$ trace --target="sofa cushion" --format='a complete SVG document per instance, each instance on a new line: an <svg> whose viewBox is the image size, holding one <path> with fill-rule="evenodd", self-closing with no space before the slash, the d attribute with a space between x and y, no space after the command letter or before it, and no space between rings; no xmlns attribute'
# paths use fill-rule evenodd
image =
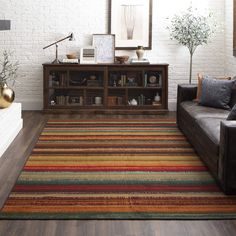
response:
<svg viewBox="0 0 236 236"><path fill-rule="evenodd" d="M193 117L190 116L189 112L188 112L180 106L179 113L181 113L181 119L179 116L178 121L179 127L188 138L188 139L193 145L199 153L202 152L204 153L203 156L211 156L208 158L209 157L205 158L209 161L206 162L211 165L212 169L216 170L214 166L216 164L212 162L213 166L210 164L210 160L219 154L219 145L213 142L208 136L205 132L196 121Z"/></svg>
<svg viewBox="0 0 236 236"><path fill-rule="evenodd" d="M227 120L236 120L236 104L235 104L229 114L227 118Z"/></svg>
<svg viewBox="0 0 236 236"><path fill-rule="evenodd" d="M180 104L180 105L182 108L186 110L193 119L208 118L208 117L215 118L226 119L229 113L229 111L227 110L216 108L202 106L197 103L198 102L190 101L185 101Z"/></svg>
<svg viewBox="0 0 236 236"><path fill-rule="evenodd" d="M202 90L202 82L204 78L202 74L198 73L197 76L198 85L197 90L197 95L195 101L199 102L200 98L201 98Z"/></svg>
<svg viewBox="0 0 236 236"><path fill-rule="evenodd" d="M205 79L203 78L208 78L208 76L203 76L203 74L199 73L197 75L198 86L197 89L197 95L195 101L199 102L202 94L202 81ZM224 76L220 77L214 77L215 78L213 79L222 80L231 80L231 77L227 76ZM210 78L214 78L212 77L210 77Z"/></svg>
<svg viewBox="0 0 236 236"><path fill-rule="evenodd" d="M236 84L235 82L232 88L231 99L229 104L231 108L235 105L233 104L236 104Z"/></svg>
<svg viewBox="0 0 236 236"><path fill-rule="evenodd" d="M199 102L201 105L218 108L226 109L230 109L229 103L230 101L232 89L234 82L233 80L219 80L208 77L206 77L202 82L202 93Z"/></svg>
<svg viewBox="0 0 236 236"><path fill-rule="evenodd" d="M210 139L217 145L219 145L220 139L220 126L222 119L220 118L212 117L209 117L205 118L201 118L196 121L198 124L204 131L208 137Z"/></svg>

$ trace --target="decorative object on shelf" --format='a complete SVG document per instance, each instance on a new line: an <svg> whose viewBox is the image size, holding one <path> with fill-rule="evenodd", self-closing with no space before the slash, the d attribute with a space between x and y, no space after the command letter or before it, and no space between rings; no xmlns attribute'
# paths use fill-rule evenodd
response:
<svg viewBox="0 0 236 236"><path fill-rule="evenodd" d="M81 97L80 95L79 100L79 105L83 105L84 100L82 95Z"/></svg>
<svg viewBox="0 0 236 236"><path fill-rule="evenodd" d="M176 40L180 44L187 47L190 53L190 67L189 82L191 85L192 71L192 61L193 55L196 49L200 45L207 44L209 39L214 33L216 29L216 23L212 14L204 15L200 15L196 9L193 9L191 5L187 10L187 11L180 15L176 15L172 18L171 22L171 26L168 28L170 32L170 38Z"/></svg>
<svg viewBox="0 0 236 236"><path fill-rule="evenodd" d="M140 79L141 78L141 74L139 72L133 71L128 71L126 72L125 81L126 82L125 85L127 86L136 87L141 84Z"/></svg>
<svg viewBox="0 0 236 236"><path fill-rule="evenodd" d="M147 84L145 81L146 86L149 87L156 87L160 86L160 77L159 79L160 75L157 73L150 73L149 78L148 76Z"/></svg>
<svg viewBox="0 0 236 236"><path fill-rule="evenodd" d="M96 64L96 51L95 47L89 46L85 47L84 47L80 49L80 64Z"/></svg>
<svg viewBox="0 0 236 236"><path fill-rule="evenodd" d="M116 106L117 104L117 96L108 96L107 98L107 102L108 106Z"/></svg>
<svg viewBox="0 0 236 236"><path fill-rule="evenodd" d="M0 20L0 29L1 31L6 30L10 30L11 28L11 21L9 20Z"/></svg>
<svg viewBox="0 0 236 236"><path fill-rule="evenodd" d="M120 64L124 64L128 61L129 57L130 56L115 56L115 62L118 62Z"/></svg>
<svg viewBox="0 0 236 236"><path fill-rule="evenodd" d="M88 77L92 80L96 80L96 75L91 75Z"/></svg>
<svg viewBox="0 0 236 236"><path fill-rule="evenodd" d="M102 97L95 97L95 105L101 105L102 103Z"/></svg>
<svg viewBox="0 0 236 236"><path fill-rule="evenodd" d="M63 41L67 39L69 39L69 41L73 41L75 40L74 35L75 34L71 33L69 35L49 45L44 47L43 49L49 48L50 47L54 45L56 46L56 53L55 51L56 56L55 60L51 63L53 64L59 64L60 62L58 59L58 43Z"/></svg>
<svg viewBox="0 0 236 236"><path fill-rule="evenodd" d="M51 106L55 106L56 104L57 103L53 100L51 100L50 103Z"/></svg>
<svg viewBox="0 0 236 236"><path fill-rule="evenodd" d="M114 63L115 59L115 35L113 34L93 34L93 45L96 49L96 59L97 63Z"/></svg>
<svg viewBox="0 0 236 236"><path fill-rule="evenodd" d="M66 55L68 59L77 59L77 57L76 53L71 53Z"/></svg>
<svg viewBox="0 0 236 236"><path fill-rule="evenodd" d="M160 102L160 96L158 92L157 92L155 97L154 98L155 103L156 102Z"/></svg>
<svg viewBox="0 0 236 236"><path fill-rule="evenodd" d="M157 77L153 75L149 77L149 83L153 84L157 83Z"/></svg>
<svg viewBox="0 0 236 236"><path fill-rule="evenodd" d="M1 65L0 76L0 108L4 108L9 107L14 100L15 96L15 94L12 88L8 87L8 84L11 83L11 87L13 87L15 83L17 74L17 71L19 67L19 63L18 61L14 62L15 63L10 62L10 57L12 54L11 52L7 52L6 49L3 53L3 60L0 61Z"/></svg>
<svg viewBox="0 0 236 236"><path fill-rule="evenodd" d="M76 53L70 53L65 56L68 58L64 58L62 61L62 63L77 64L79 63L79 59L77 57Z"/></svg>
<svg viewBox="0 0 236 236"><path fill-rule="evenodd" d="M133 98L132 100L128 101L128 104L133 106L137 106L138 104L137 100Z"/></svg>
<svg viewBox="0 0 236 236"><path fill-rule="evenodd" d="M143 46L138 46L136 50L136 54L139 62L140 61L143 60L144 53L145 51Z"/></svg>
<svg viewBox="0 0 236 236"><path fill-rule="evenodd" d="M116 35L116 44L115 49L136 49L137 45L143 45L147 49L151 49L152 37L152 0L109 0L109 20L108 25L109 27L108 32Z"/></svg>
<svg viewBox="0 0 236 236"><path fill-rule="evenodd" d="M137 81L136 83L136 78L134 77L127 77L127 81L126 86L138 86Z"/></svg>
<svg viewBox="0 0 236 236"><path fill-rule="evenodd" d="M68 104L74 106L79 105L79 106L83 105L84 100L83 102L83 96L70 96L68 102L70 103Z"/></svg>

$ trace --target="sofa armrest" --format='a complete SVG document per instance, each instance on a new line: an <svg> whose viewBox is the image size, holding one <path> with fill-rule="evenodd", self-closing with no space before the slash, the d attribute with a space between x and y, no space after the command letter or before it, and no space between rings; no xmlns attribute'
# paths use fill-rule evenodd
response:
<svg viewBox="0 0 236 236"><path fill-rule="evenodd" d="M220 135L220 139L219 156L220 156L218 166L218 176L226 192L230 193L232 189L236 190L236 121L228 120L223 120L225 121L221 121Z"/></svg>
<svg viewBox="0 0 236 236"><path fill-rule="evenodd" d="M178 84L177 99L177 105L179 102L179 104L184 101L187 101L195 99L197 94L197 85L195 84L180 84L179 86Z"/></svg>
<svg viewBox="0 0 236 236"><path fill-rule="evenodd" d="M177 95L177 124L179 124L180 116L181 116L180 111L180 106L181 102L186 101L190 101L196 98L197 92L197 85L195 84L180 84L179 86L178 84Z"/></svg>

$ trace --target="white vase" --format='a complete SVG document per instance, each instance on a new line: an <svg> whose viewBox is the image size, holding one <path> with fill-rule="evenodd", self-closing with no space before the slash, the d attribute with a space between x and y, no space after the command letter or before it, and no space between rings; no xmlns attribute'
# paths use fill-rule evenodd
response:
<svg viewBox="0 0 236 236"><path fill-rule="evenodd" d="M138 46L136 50L136 55L137 53L138 60L142 60L143 58L144 53L145 51L143 46Z"/></svg>
<svg viewBox="0 0 236 236"><path fill-rule="evenodd" d="M156 102L160 102L160 94L159 96L158 92L154 98L155 103Z"/></svg>

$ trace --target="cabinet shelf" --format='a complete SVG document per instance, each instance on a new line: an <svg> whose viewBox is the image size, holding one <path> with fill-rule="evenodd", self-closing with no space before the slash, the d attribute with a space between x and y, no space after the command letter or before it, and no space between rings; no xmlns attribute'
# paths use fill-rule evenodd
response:
<svg viewBox="0 0 236 236"><path fill-rule="evenodd" d="M140 87L142 86L139 87L123 86L121 87L108 87L108 89L118 90L121 89L140 89L138 90L142 89L147 90L151 90L162 89L162 87L161 86L153 87Z"/></svg>
<svg viewBox="0 0 236 236"><path fill-rule="evenodd" d="M66 88L71 90L72 88L72 90L75 89L86 89L89 90L87 89L94 90L101 90L105 88L103 87L96 87L82 86L70 86Z"/></svg>
<svg viewBox="0 0 236 236"><path fill-rule="evenodd" d="M168 111L168 64L131 65L104 64L88 65L82 65L78 64L74 65L60 64L56 65L52 64L43 64L44 74L44 111L49 112L65 112L96 111L104 113L114 111L114 112L123 111L141 113L147 111L154 114L159 112ZM137 105L128 105L133 100L137 101ZM161 99L159 103L155 102L156 97Z"/></svg>
<svg viewBox="0 0 236 236"><path fill-rule="evenodd" d="M145 87L139 86L123 86L119 87L108 87L108 89L142 89Z"/></svg>
<svg viewBox="0 0 236 236"><path fill-rule="evenodd" d="M65 87L59 86L61 87L57 86L59 87L55 86L51 86L53 87L49 87L48 89L59 89L57 90L64 89L68 89L68 87L63 86Z"/></svg>
<svg viewBox="0 0 236 236"><path fill-rule="evenodd" d="M105 88L103 87L94 87L80 86L70 86L66 87L68 86L61 87L57 87L53 86L55 87L50 87L47 89L64 89L62 90L66 89L71 90L76 89L74 90L79 89L86 89L97 90L101 90Z"/></svg>

